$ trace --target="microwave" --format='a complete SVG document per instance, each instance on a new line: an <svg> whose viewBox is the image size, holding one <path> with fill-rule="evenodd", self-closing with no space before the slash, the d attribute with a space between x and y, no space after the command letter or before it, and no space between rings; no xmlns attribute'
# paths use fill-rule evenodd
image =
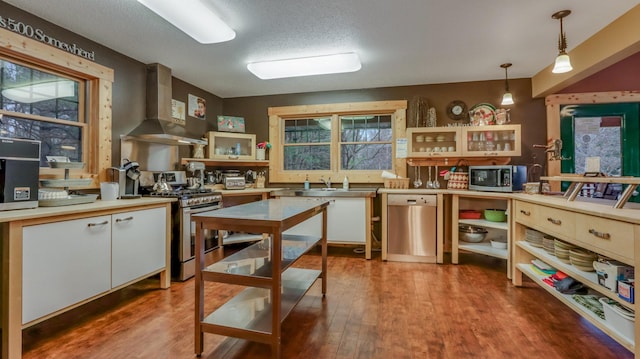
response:
<svg viewBox="0 0 640 359"><path fill-rule="evenodd" d="M522 191L527 179L527 171L526 166L516 165L493 165L489 166L469 166L469 190L499 192L511 192Z"/></svg>

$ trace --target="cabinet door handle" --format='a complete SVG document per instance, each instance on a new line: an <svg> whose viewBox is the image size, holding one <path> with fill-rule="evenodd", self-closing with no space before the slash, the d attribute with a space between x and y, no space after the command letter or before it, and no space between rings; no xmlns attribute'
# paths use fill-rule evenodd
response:
<svg viewBox="0 0 640 359"><path fill-rule="evenodd" d="M551 222L553 224L557 225L561 225L561 220L557 219L549 218L547 218L547 221Z"/></svg>
<svg viewBox="0 0 640 359"><path fill-rule="evenodd" d="M520 214L521 213L527 216L530 216L530 211L520 210Z"/></svg>
<svg viewBox="0 0 640 359"><path fill-rule="evenodd" d="M92 227L101 225L105 225L109 223L106 219L105 221L97 223L88 223L88 227Z"/></svg>
<svg viewBox="0 0 640 359"><path fill-rule="evenodd" d="M601 232L597 231L594 229L589 229L589 233L590 233L599 238L606 239L608 240L611 237L609 233Z"/></svg>
<svg viewBox="0 0 640 359"><path fill-rule="evenodd" d="M122 222L129 221L133 220L133 216L128 216L130 217L122 218L117 218L116 221L117 223Z"/></svg>

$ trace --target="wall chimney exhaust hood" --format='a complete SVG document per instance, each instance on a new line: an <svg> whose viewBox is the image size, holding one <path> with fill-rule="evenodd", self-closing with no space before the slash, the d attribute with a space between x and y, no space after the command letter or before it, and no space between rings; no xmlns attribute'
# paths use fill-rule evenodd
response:
<svg viewBox="0 0 640 359"><path fill-rule="evenodd" d="M175 122L172 117L171 113L172 87L172 80L171 69L158 63L147 65L146 119L128 134L121 137L121 139L173 145L186 145L199 144L206 145L207 141L198 138L200 137L187 131L185 126Z"/></svg>

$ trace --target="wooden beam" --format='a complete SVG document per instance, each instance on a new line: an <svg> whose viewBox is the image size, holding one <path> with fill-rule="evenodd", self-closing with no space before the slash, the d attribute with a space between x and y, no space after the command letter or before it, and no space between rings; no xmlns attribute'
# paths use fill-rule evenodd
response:
<svg viewBox="0 0 640 359"><path fill-rule="evenodd" d="M542 97L554 93L594 74L640 51L640 11L640 5L637 5L626 13L569 52L573 68L571 72L560 74L552 74L553 63L532 77L532 97ZM568 33L569 40L572 34Z"/></svg>

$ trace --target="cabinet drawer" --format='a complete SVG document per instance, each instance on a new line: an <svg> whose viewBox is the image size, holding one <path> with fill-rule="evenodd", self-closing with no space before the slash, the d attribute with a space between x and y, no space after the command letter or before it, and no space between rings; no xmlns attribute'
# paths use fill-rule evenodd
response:
<svg viewBox="0 0 640 359"><path fill-rule="evenodd" d="M516 221L527 226L534 227L536 223L535 224L537 209L537 205L531 203L519 201L514 201L514 217Z"/></svg>
<svg viewBox="0 0 640 359"><path fill-rule="evenodd" d="M584 243L593 250L606 255L613 256L617 256L625 260L626 263L633 263L634 243L634 224L608 219L582 214L575 214L576 218L576 240Z"/></svg>
<svg viewBox="0 0 640 359"><path fill-rule="evenodd" d="M565 239L573 239L575 232L575 213L545 206L519 201L515 201L515 219L517 222L533 228L539 231Z"/></svg>
<svg viewBox="0 0 640 359"><path fill-rule="evenodd" d="M535 221L542 232L557 236L563 239L571 239L575 238L575 213L567 211L544 206L537 206L535 214Z"/></svg>

